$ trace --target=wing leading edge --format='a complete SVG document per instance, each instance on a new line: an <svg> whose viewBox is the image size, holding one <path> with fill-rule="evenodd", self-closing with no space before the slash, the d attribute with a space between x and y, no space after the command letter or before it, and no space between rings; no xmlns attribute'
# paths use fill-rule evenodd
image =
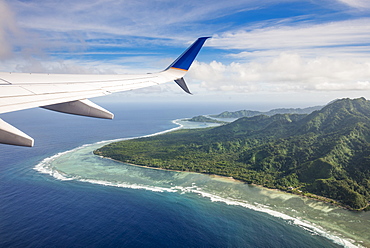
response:
<svg viewBox="0 0 370 248"><path fill-rule="evenodd" d="M88 100L89 98L106 95L116 92L132 90L174 81L186 92L191 94L183 78L205 42L209 37L200 37L182 54L168 67L163 71L156 73L137 75L92 75L70 74L44 74L22 73L10 73L0 72L0 114L25 109L37 107L42 107L50 110L72 114L101 118L113 119L113 114ZM29 136L11 125L0 119L0 143L22 146L33 146L34 140Z"/></svg>

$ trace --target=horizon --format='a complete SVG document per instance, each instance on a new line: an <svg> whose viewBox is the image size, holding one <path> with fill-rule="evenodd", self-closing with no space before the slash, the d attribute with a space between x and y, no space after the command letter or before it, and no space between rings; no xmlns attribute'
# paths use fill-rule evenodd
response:
<svg viewBox="0 0 370 248"><path fill-rule="evenodd" d="M256 103L298 107L326 104L334 99L347 98L370 97L370 51L369 47L370 33L370 2L363 0L303 1L293 0L268 0L262 4L247 0L234 2L214 1L180 3L172 1L153 2L149 1L128 3L106 0L93 3L85 0L77 2L68 1L58 2L43 1L0 0L0 71L54 73L137 73L161 71L182 53L185 48L197 38L203 36L213 36L206 43L185 78L193 96L185 94L173 83L127 92L113 94L102 99L96 98L98 102L111 101L124 102L128 101L153 102L166 100L170 102L202 102L231 104L238 103L246 105Z"/></svg>
<svg viewBox="0 0 370 248"><path fill-rule="evenodd" d="M262 188L258 184L270 187L276 181L278 188L303 193L309 182L319 183L335 189L327 195L334 198L348 192L341 200L354 200L354 208L360 210L367 202L366 174L369 125L360 122L370 116L370 101L353 104L329 104L341 99L370 99L370 0L241 0L229 1L213 0L180 2L172 0L150 1L100 0L96 1L10 0L0 0L0 71L29 73L108 74L150 73L164 70L199 37L210 36L184 79L193 95L186 94L175 82L93 98L90 100L114 114L114 120L93 118L35 108L3 113L1 117L2 153L0 165L0 209L0 246L36 246L49 247L62 244L66 247L95 245L105 247L131 246L142 247L184 246L226 246L329 247L369 245L370 211L356 213L320 200ZM150 159L150 166L159 164L159 159L176 153L181 161L172 160L171 165L188 166L211 175L153 170L94 156L93 151L109 142L145 137L183 128L203 128L211 125L199 122L184 124L184 118L245 110L267 112L272 110L309 107L326 107L309 115L251 119L254 125L240 125L243 121L199 134L185 129L174 135L190 141L189 146L175 139L155 143L154 147L142 142L134 147L160 152ZM67 95L71 84L64 82L65 87L13 84L3 75L3 105L30 106L41 98L42 104L79 114L94 115L96 107L86 108L79 103L70 102L60 105L44 101L55 96L56 101ZM255 178L257 184L231 183L230 177L238 179ZM121 87L117 81L109 81L110 91ZM101 91L107 88L94 76L92 85L102 86ZM69 96L84 95L83 86ZM166 150L165 143L180 145L175 149ZM240 165L240 170L233 176L222 172L230 173ZM15 100L7 100L15 91L19 93ZM227 181L211 174L230 176ZM35 146L31 147L7 145L12 144ZM91 87L87 93L97 92ZM129 87L134 89L136 80Z"/></svg>

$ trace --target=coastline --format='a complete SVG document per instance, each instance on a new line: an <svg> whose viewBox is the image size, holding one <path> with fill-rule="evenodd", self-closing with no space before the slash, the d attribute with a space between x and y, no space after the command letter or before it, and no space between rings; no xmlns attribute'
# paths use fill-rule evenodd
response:
<svg viewBox="0 0 370 248"><path fill-rule="evenodd" d="M309 218L305 221L305 217L308 217L303 210L304 217L298 217L292 212L287 211L284 203L280 207L271 209L270 204L252 200L243 200L235 197L229 198L229 192L224 191L225 195L216 194L209 191L205 191L194 186L188 187L180 185L161 188L163 186L137 184L117 182L112 182L99 179L84 179L80 177L71 177L70 174L61 174L62 178L58 177L58 173L63 172L52 166L46 165L45 167L49 172L37 170L50 175L59 180L74 180L108 186L147 190L158 192L169 192L190 193L194 193L213 201L226 203L228 205L236 205L260 212L266 213L270 215L284 220L300 227L310 232L314 235L319 235L327 238L338 244L348 247L355 247L354 242L361 247L364 244L369 245L368 241L363 242L357 237L361 237L361 233L354 237L352 233L347 230L343 232L338 230L336 226L328 226ZM235 185L246 185L247 189L249 185L262 190L255 190L256 197L261 197L269 195L279 195L278 198L293 199L296 194L277 189L273 189L254 184L248 184L242 181L226 176L187 171L181 171L169 170L160 168L129 164L129 165L133 167L154 169L160 171L168 171L188 173L196 175L204 175L217 181L221 181L231 183L238 183ZM322 208L324 212L337 212L334 207L338 207L332 204L327 204L327 202L312 198L299 196L302 199L308 199L303 201L307 208ZM82 147L89 148L89 157L101 158L103 157L91 154L93 150L102 145L124 139L113 139L85 145L59 154L62 157L71 153L78 152ZM171 129L148 135L130 138L129 139L151 136L179 129L183 127L181 123L181 119L171 121L179 126ZM102 158L124 164L128 164L123 162L108 158ZM58 160L58 153L50 160ZM311 202L317 202L322 204L315 204ZM270 199L274 200L275 196ZM264 192L272 192L270 193L262 193ZM310 198L314 201L309 201ZM315 212L320 212L320 209ZM325 227L322 230L321 226ZM348 212L352 211L342 210Z"/></svg>
<svg viewBox="0 0 370 248"><path fill-rule="evenodd" d="M186 170L187 171L174 170L170 169L166 169L158 167L153 167L141 165L134 164L120 161L112 158L94 154L94 155L104 159L106 159L125 164L132 166L149 169L177 172L181 173L181 172L201 174L206 175L212 178L219 178L225 181L241 183L253 186L262 188L266 190L278 191L286 194L297 195L306 198L310 199L337 207L339 207L348 211L356 211L354 212L366 211L365 209L369 207L370 205L360 210L353 209L338 202L333 199L325 197L311 193L306 193L294 191L285 190L274 188L265 187L265 186L253 183L248 183L244 181L227 176L220 175L214 174L209 174L205 173Z"/></svg>
<svg viewBox="0 0 370 248"><path fill-rule="evenodd" d="M98 155L94 154L94 156L97 156L101 158L111 160L120 163L126 164L132 166L143 168L150 169L165 171L169 171L183 173L192 173L206 175L211 177L212 178L218 178L222 179L226 181L243 183L244 184L248 184L245 182L241 180L236 179L232 177L230 177L214 174L210 174L192 171L182 171L178 170L166 169L158 167L153 167L141 165L134 164L120 161L109 157L105 157L101 155ZM262 187L266 189L270 189L268 188L260 185L254 184L250 184L249 185L257 186ZM283 192L285 192L284 191L277 189L276 190ZM270 190L274 190L276 189L272 189Z"/></svg>
<svg viewBox="0 0 370 248"><path fill-rule="evenodd" d="M253 183L249 183L245 181L228 176L215 174L211 174L195 171L187 170L183 171L179 170L167 169L159 167L140 165L125 162L108 157L103 156L94 152L94 155L107 159L110 159L114 161L126 164L133 166L136 166L144 168L149 168L159 170L179 172L197 173L221 178L228 179L255 186L260 187L271 190L277 190L289 194L298 195L307 198L322 202L351 211L359 212L366 211L370 210L370 204L360 209L354 209L349 206L343 204L333 199L308 192L303 192L298 189L300 188L295 188L284 190L285 189L273 188L267 187L263 185ZM204 125L206 124L201 122L188 121L188 118L183 118L181 119L176 119L171 122L175 124L180 126L174 128L153 134L144 136L141 137L149 137L158 135L178 130L184 128L184 129L199 128L206 128L210 126L200 127L198 126L194 127L186 127L180 122L185 122L193 124L196 123L201 123ZM215 127L223 124L213 123ZM135 137L133 139L142 138L140 137Z"/></svg>
<svg viewBox="0 0 370 248"><path fill-rule="evenodd" d="M226 201L221 197L211 194L203 192L202 190L194 189L185 192L192 192L216 202L224 202L228 205L238 205L254 210L254 211L265 212L271 215L288 221L292 221L296 225L310 232L313 232L313 235L320 235L332 239L334 243L342 244L345 247L367 247L368 245L363 246L354 240L349 236L342 238L336 234L334 234L334 237L328 237L326 233L325 226L323 231L320 226L312 223L310 224L303 219L298 220L288 215L273 211L266 211L263 205L262 210L257 204L257 207L254 207L249 204L244 204L242 200L240 203L237 199L229 199ZM110 158L97 155L93 155L95 156L123 164L135 167L147 169L152 169L160 171L168 171L180 173L189 173L201 175L204 175L214 180L220 181L228 183L247 185L252 186L256 188L264 191L268 191L274 194L274 192L285 195L289 198L294 196L309 200L312 200L318 203L327 205L327 208L334 207L342 209L350 213L352 212L356 213L362 211L355 211L351 210L340 204L336 204L330 201L331 199L324 200L319 198L322 196L317 196L313 194L310 196L299 194L297 194L283 190L265 187L261 185L255 184L250 184L240 180L225 176L214 174L209 174L197 172L189 171L183 171L166 169L133 164L120 161ZM354 246L355 241L358 245Z"/></svg>

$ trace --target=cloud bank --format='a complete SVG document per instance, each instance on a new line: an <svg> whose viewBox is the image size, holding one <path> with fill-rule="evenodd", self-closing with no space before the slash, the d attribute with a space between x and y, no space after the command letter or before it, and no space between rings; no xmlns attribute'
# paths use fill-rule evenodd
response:
<svg viewBox="0 0 370 248"><path fill-rule="evenodd" d="M207 90L218 91L251 92L285 92L289 91L293 92L308 91L337 91L360 90L370 90L370 61L367 63L358 63L346 60L341 60L325 57L311 58L305 58L298 54L292 53L281 53L279 56L264 62L234 63L226 64L214 61L210 63L196 63L188 75L195 79L201 81L201 86Z"/></svg>
<svg viewBox="0 0 370 248"><path fill-rule="evenodd" d="M223 33L214 37L209 43L210 46L218 49L227 48L232 52L227 55L232 62L227 62L216 59L209 63L197 63L190 72L191 76L202 82L201 86L207 90L235 92L288 92L317 91L357 91L370 89L370 51L369 47L370 35L370 18L365 18L316 24L310 22L298 23L287 23L283 22L272 24L271 22L267 25L260 23L258 28L245 27L233 32Z"/></svg>

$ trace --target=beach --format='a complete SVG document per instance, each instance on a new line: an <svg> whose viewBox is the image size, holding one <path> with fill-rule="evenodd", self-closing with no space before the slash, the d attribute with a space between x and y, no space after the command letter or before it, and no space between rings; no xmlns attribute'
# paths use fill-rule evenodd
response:
<svg viewBox="0 0 370 248"><path fill-rule="evenodd" d="M167 192L181 194L194 194L200 197L208 199L212 202L220 202L230 205L241 207L270 215L292 225L299 227L314 235L318 235L330 240L336 244L348 247L359 245L369 246L368 232L369 214L365 212L351 212L329 204L305 197L253 185L249 185L230 178L213 175L203 175L198 173L170 171L127 164L92 155L92 151L112 141L106 141L90 145L86 145L57 155L43 161L35 167L37 171L48 174L59 180L73 180L114 187L146 190L156 192ZM160 133L175 130L179 128L186 128L187 123L191 128L199 128L205 124L188 123L180 120L174 122L181 126Z"/></svg>
<svg viewBox="0 0 370 248"><path fill-rule="evenodd" d="M101 158L92 154L93 150L112 141L149 135L179 128L172 120L208 113L218 113L224 110L239 109L240 106L210 105L190 105L146 104L125 104L102 104L117 115L114 121L92 119L60 114L40 109L36 109L5 114L3 118L35 137L37 141L32 149L7 146L3 146L0 161L0 247L194 247L338 247L369 246L369 212L352 212L324 203L275 190L270 190L224 178L193 173L156 170L129 165Z"/></svg>

